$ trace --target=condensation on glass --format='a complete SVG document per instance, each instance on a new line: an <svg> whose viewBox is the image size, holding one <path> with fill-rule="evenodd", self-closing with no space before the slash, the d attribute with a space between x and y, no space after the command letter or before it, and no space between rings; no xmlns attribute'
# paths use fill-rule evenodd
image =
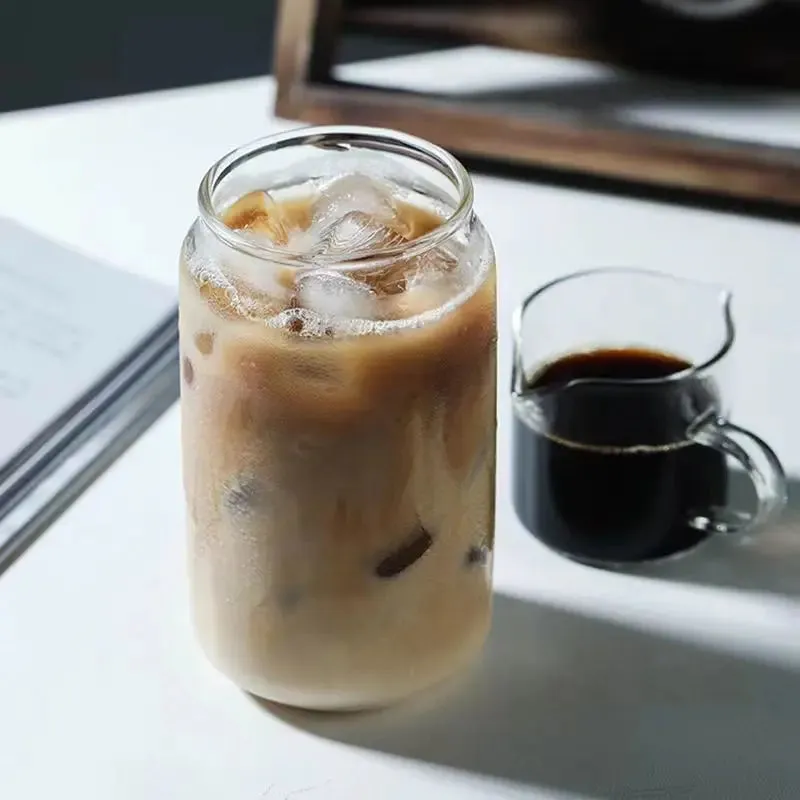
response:
<svg viewBox="0 0 800 800"><path fill-rule="evenodd" d="M440 681L479 652L490 625L495 480L496 328L495 265L491 242L472 208L472 185L464 168L445 151L418 139L385 130L341 127L298 130L255 142L225 156L204 176L199 193L200 214L183 243L180 271L183 451L191 599L197 636L209 659L243 689L273 701L311 708L359 708L387 703Z"/></svg>

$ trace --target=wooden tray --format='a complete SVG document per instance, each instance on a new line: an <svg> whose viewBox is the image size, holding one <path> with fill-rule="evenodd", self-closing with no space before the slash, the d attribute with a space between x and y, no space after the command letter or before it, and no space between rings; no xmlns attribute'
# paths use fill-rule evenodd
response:
<svg viewBox="0 0 800 800"><path fill-rule="evenodd" d="M581 117L577 123L552 114L489 109L474 101L341 82L331 76L337 48L344 34L359 32L384 35L410 34L469 44L481 43L551 55L572 57L677 77L784 88L800 88L800 13L782 9L742 20L703 26L647 13L642 3L593 0L510 0L485 4L467 0L429 4L421 2L387 3L352 0L282 0L279 8L275 72L278 84L276 111L281 116L318 124L364 124L400 129L435 142L460 155L536 167L546 167L749 200L800 206L800 149L772 146Z"/></svg>

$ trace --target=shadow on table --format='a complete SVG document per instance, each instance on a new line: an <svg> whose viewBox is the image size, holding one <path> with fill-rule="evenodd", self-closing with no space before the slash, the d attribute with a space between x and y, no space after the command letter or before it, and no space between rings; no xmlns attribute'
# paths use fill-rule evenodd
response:
<svg viewBox="0 0 800 800"><path fill-rule="evenodd" d="M782 518L776 525L757 533L748 541L720 536L704 545L698 552L671 563L636 570L636 574L666 580L721 587L744 591L800 597L800 479L791 476L788 480L788 503ZM733 471L729 491L732 507L750 509L754 507L755 498L751 483L745 474ZM800 637L800 618L798 622Z"/></svg>
<svg viewBox="0 0 800 800"><path fill-rule="evenodd" d="M445 687L394 709L345 715L313 713L261 705L293 726L335 741L521 784L572 792L591 798L667 800L767 800L800 796L800 668L705 647L648 631L501 594L496 596L494 625L484 655L475 668Z"/></svg>

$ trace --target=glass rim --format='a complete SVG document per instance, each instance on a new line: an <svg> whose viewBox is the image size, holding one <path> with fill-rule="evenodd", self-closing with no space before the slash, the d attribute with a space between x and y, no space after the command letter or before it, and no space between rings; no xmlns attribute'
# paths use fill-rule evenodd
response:
<svg viewBox="0 0 800 800"><path fill-rule="evenodd" d="M575 379L552 389L563 390L576 385L594 384L643 386L668 384L694 378L708 371L721 361L732 348L736 336L731 307L732 291L723 286L690 278L685 278L661 271L634 267L601 267L586 269L563 275L544 284L526 296L516 307L512 316L512 335L514 348L512 394L519 394L518 381L524 374L524 366L522 362L522 330L525 314L531 305L546 292L563 284L591 277L616 274L658 280L716 292L718 307L722 314L725 332L723 340L714 353L707 360L666 376L655 378L585 378Z"/></svg>
<svg viewBox="0 0 800 800"><path fill-rule="evenodd" d="M253 140L228 152L212 165L202 178L196 195L200 218L218 239L235 250L266 261L300 269L321 268L340 270L357 270L388 266L400 259L408 259L426 252L444 242L468 220L473 208L474 192L472 181L466 169L457 158L441 147L415 136L387 128L345 125L304 126ZM450 180L458 191L459 199L456 208L439 226L408 243L384 249L364 258L321 263L308 253L293 251L261 241L255 241L226 226L213 207L213 194L222 180L247 161L268 152L296 146L315 146L325 150L350 150L353 146L415 158L433 168Z"/></svg>

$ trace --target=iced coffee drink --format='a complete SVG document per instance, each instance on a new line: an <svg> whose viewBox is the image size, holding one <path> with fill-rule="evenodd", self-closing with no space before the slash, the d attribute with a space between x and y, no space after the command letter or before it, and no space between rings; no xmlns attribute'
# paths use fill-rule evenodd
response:
<svg viewBox="0 0 800 800"><path fill-rule="evenodd" d="M318 709L354 709L387 703L440 681L474 656L483 644L490 622L494 512L496 307L494 257L488 237L472 210L472 188L464 168L444 151L411 137L362 127L295 130L230 153L209 171L200 189L200 215L183 244L180 281L183 453L193 614L200 643L210 660L243 689L276 702Z"/></svg>

